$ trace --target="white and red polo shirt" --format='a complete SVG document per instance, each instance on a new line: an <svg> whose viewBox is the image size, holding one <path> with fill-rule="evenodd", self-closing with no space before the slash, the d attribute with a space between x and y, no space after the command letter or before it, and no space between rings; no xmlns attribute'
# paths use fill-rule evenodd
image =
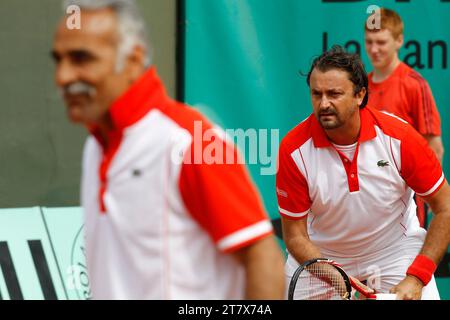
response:
<svg viewBox="0 0 450 320"><path fill-rule="evenodd" d="M441 166L426 142L409 124L395 117L367 107L360 110L361 122L360 135L352 161L350 160L331 143L313 114L290 132L282 141L279 153L279 169L276 180L279 212L285 219L307 219L309 237L314 244L319 247L324 256L341 257L362 257L388 247L403 237L418 236L423 241L425 230L421 229L415 213L416 207L413 198L414 192L421 196L429 196L439 190L445 180Z"/></svg>
<svg viewBox="0 0 450 320"><path fill-rule="evenodd" d="M201 124L202 134L213 127L198 111L169 99L153 67L110 107L110 113L115 129L110 132L108 147L94 129L85 146L83 161L82 190L81 195L85 216L85 229L87 261L93 297L97 299L239 299L244 297L245 277L243 268L229 253L271 234L272 226L266 215L258 193L249 176L244 165L236 164L205 163L201 157L212 141L223 145L225 150L238 157L236 149L218 134L209 136L210 141L194 140L195 126Z"/></svg>

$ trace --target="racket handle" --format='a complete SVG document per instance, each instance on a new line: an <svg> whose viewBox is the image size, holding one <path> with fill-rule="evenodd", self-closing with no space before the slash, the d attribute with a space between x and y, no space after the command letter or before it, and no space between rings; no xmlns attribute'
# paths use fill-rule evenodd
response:
<svg viewBox="0 0 450 320"><path fill-rule="evenodd" d="M358 280L357 279L350 276L349 279L352 287L361 294L367 299L371 299L376 300L376 297L372 289L371 289L365 285L364 285Z"/></svg>

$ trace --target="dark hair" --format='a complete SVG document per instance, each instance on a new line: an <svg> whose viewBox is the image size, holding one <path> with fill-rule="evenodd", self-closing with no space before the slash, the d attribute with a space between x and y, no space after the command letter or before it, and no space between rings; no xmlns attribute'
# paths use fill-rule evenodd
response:
<svg viewBox="0 0 450 320"><path fill-rule="evenodd" d="M364 87L366 90L366 94L360 107L362 110L367 104L369 95L368 86L368 77L363 64L359 56L359 55L346 52L346 50L340 46L335 45L330 50L315 58L313 62L310 70L307 76L307 83L309 87L311 74L316 67L319 71L325 72L334 69L342 70L347 72L349 76L349 80L354 84L354 95L358 94Z"/></svg>

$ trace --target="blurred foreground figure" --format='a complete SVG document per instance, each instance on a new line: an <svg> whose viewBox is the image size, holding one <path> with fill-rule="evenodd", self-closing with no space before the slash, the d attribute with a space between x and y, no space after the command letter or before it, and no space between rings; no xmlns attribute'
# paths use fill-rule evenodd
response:
<svg viewBox="0 0 450 320"><path fill-rule="evenodd" d="M284 294L283 259L257 191L243 165L237 163L238 154L233 144L226 142L223 134L198 112L168 97L149 56L149 46L146 39L145 24L133 1L118 0L66 1L65 6L76 5L81 8L81 28L70 30L64 18L56 30L52 55L56 64L55 79L63 94L70 120L86 126L90 133L84 148L81 200L85 216L85 236L90 283L94 299L282 299Z"/></svg>

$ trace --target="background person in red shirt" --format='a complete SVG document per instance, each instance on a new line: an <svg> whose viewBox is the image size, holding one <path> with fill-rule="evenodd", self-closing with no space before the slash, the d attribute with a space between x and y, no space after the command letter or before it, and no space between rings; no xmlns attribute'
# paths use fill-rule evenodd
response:
<svg viewBox="0 0 450 320"><path fill-rule="evenodd" d="M365 45L367 54L373 67L373 71L369 75L369 106L396 115L411 124L427 141L429 146L434 152L441 163L443 158L444 150L441 135L441 123L439 113L429 85L422 76L399 59L399 51L404 42L403 32L404 25L400 16L393 10L381 8L379 12L381 25L379 29L369 29L366 23L365 32ZM426 204L422 199L416 198L418 219L423 227L426 223Z"/></svg>

